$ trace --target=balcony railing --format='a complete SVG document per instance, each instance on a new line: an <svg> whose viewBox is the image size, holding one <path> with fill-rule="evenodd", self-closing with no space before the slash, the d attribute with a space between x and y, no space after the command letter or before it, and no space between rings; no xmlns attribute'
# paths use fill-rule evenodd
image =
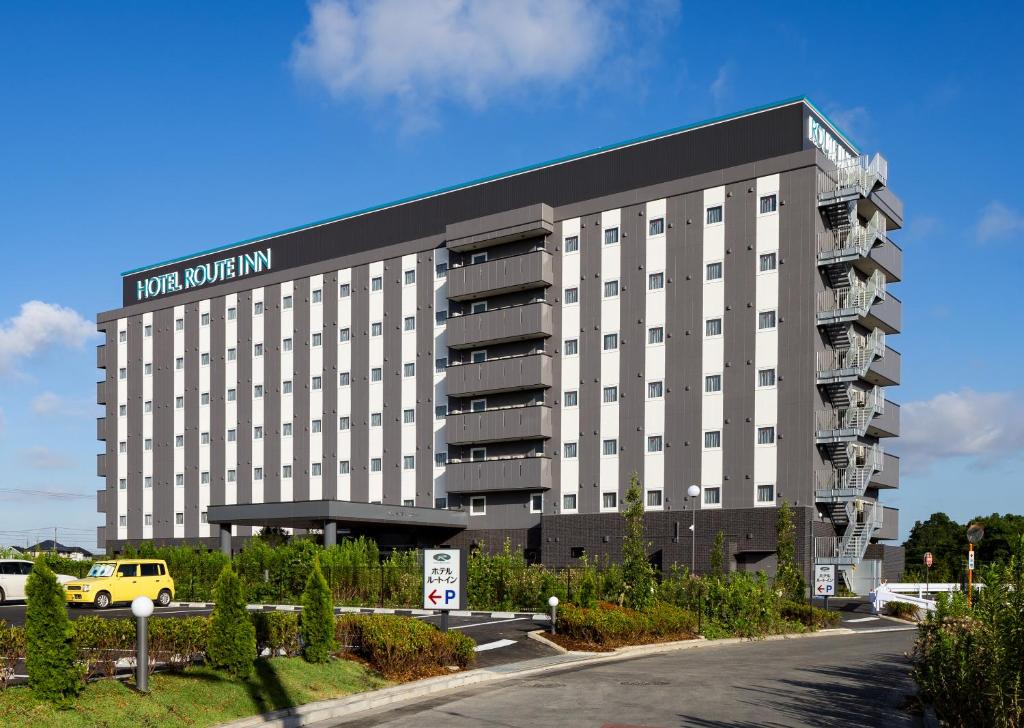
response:
<svg viewBox="0 0 1024 728"><path fill-rule="evenodd" d="M815 483L816 497L818 501L835 502L863 496L868 484L874 475L883 469L885 458L882 446L873 446L851 445L848 449L848 459L850 464L846 467L818 469L815 473Z"/></svg>
<svg viewBox="0 0 1024 728"><path fill-rule="evenodd" d="M819 201L826 203L836 199L856 196L867 197L877 184L885 185L887 181L887 161L879 153L870 158L866 155L848 159L836 165L834 169L818 171L817 192Z"/></svg>
<svg viewBox="0 0 1024 728"><path fill-rule="evenodd" d="M835 230L826 230L817 235L817 250L819 263L831 263L851 258L868 256L876 240L886 238L887 228L886 220L877 210L865 226L856 224Z"/></svg>
<svg viewBox="0 0 1024 728"><path fill-rule="evenodd" d="M817 311L819 321L828 321L842 319L849 319L866 316L877 299L885 299L886 291L885 275L877 269L865 282L853 277L848 287L839 289L831 288L819 292L817 298Z"/></svg>

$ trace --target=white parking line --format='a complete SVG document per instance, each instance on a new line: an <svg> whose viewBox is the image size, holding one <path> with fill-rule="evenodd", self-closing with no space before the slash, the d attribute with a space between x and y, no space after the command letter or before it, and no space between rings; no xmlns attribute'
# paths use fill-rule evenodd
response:
<svg viewBox="0 0 1024 728"><path fill-rule="evenodd" d="M451 626L450 629L467 629L481 626L525 620L528 618L519 617L521 618L504 619L466 625Z"/></svg>
<svg viewBox="0 0 1024 728"><path fill-rule="evenodd" d="M515 640L504 639L496 641L475 646L475 651L478 652L486 651L503 647L515 644Z"/></svg>
<svg viewBox="0 0 1024 728"><path fill-rule="evenodd" d="M865 617L854 619L845 620L848 623L858 623L872 621L879 621L880 617L871 616L869 617Z"/></svg>

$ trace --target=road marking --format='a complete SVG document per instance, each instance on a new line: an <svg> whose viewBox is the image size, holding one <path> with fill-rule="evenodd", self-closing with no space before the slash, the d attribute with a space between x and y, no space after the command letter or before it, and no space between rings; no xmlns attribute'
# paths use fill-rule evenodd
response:
<svg viewBox="0 0 1024 728"><path fill-rule="evenodd" d="M872 616L870 617L865 617L854 619L845 620L848 622L846 623L858 623L872 621L876 621L881 618Z"/></svg>
<svg viewBox="0 0 1024 728"><path fill-rule="evenodd" d="M496 641L475 646L475 651L479 652L491 650L511 645L517 643L513 640L504 639Z"/></svg>
<svg viewBox="0 0 1024 728"><path fill-rule="evenodd" d="M521 618L516 618L497 620L467 625L461 625L451 626L450 629L467 629L482 626L503 623L526 620L528 618L520 617Z"/></svg>

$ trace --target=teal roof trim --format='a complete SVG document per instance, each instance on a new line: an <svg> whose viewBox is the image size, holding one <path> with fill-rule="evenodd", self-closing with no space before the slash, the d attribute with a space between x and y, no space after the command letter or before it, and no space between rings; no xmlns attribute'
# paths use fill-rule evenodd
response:
<svg viewBox="0 0 1024 728"><path fill-rule="evenodd" d="M805 103L817 114L822 117L839 137L857 152L857 146L823 113L805 95L763 105L611 144L457 184L339 215L196 252L183 256L144 266L121 273L122 277L131 275L213 253L219 252L303 230L371 213L505 178L603 153L706 126L801 102Z"/></svg>

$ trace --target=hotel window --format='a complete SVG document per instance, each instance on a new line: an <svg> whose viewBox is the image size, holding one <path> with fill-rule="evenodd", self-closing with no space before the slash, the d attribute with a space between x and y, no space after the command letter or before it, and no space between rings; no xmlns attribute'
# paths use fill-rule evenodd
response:
<svg viewBox="0 0 1024 728"><path fill-rule="evenodd" d="M201 366L210 366L210 353L201 353Z"/></svg>
<svg viewBox="0 0 1024 728"><path fill-rule="evenodd" d="M617 493L613 492L606 492L602 494L602 508L607 509L613 509L617 507Z"/></svg>
<svg viewBox="0 0 1024 728"><path fill-rule="evenodd" d="M322 390L322 376L313 376L311 383L311 390Z"/></svg>
<svg viewBox="0 0 1024 728"><path fill-rule="evenodd" d="M474 314L486 312L488 310L488 306L487 301L476 301L471 304L470 309L470 313Z"/></svg>
<svg viewBox="0 0 1024 728"><path fill-rule="evenodd" d="M200 402L201 406L208 406L210 403L210 396L209 392L202 392L200 395Z"/></svg>
<svg viewBox="0 0 1024 728"><path fill-rule="evenodd" d="M371 291L381 291L383 287L383 280L381 276L377 276L372 278L371 283Z"/></svg>
<svg viewBox="0 0 1024 728"><path fill-rule="evenodd" d="M344 460L339 462L339 474L346 475L350 474L350 461Z"/></svg>
<svg viewBox="0 0 1024 728"><path fill-rule="evenodd" d="M382 382L382 367L373 367L371 370L370 382Z"/></svg>
<svg viewBox="0 0 1024 728"><path fill-rule="evenodd" d="M127 342L128 336L127 330L122 330L118 332L119 343L123 343ZM181 330L183 327L183 319L177 319L176 322L176 330ZM180 321L181 326L179 328L177 325Z"/></svg>
<svg viewBox="0 0 1024 728"><path fill-rule="evenodd" d="M655 327L648 328L648 344L655 345L664 343L664 329L660 326Z"/></svg>
<svg viewBox="0 0 1024 728"><path fill-rule="evenodd" d="M148 337L146 338L152 337L152 332L153 330L152 325L145 325L144 328L144 337Z"/></svg>
<svg viewBox="0 0 1024 728"><path fill-rule="evenodd" d="M578 454L578 442L567 442L563 444L563 457L566 459L575 459Z"/></svg>
<svg viewBox="0 0 1024 728"><path fill-rule="evenodd" d="M291 437L293 434L293 422L283 422L282 425L282 437Z"/></svg>
<svg viewBox="0 0 1024 728"><path fill-rule="evenodd" d="M153 447L153 442L151 438L146 438L144 441L144 451L152 451Z"/></svg>
<svg viewBox="0 0 1024 728"><path fill-rule="evenodd" d="M439 279L446 278L448 273L448 265L445 261L441 263L438 263L435 267L435 277Z"/></svg>
<svg viewBox="0 0 1024 728"><path fill-rule="evenodd" d="M371 427L382 427L382 413L376 412L371 414L371 419L370 423Z"/></svg>
<svg viewBox="0 0 1024 728"><path fill-rule="evenodd" d="M145 363L144 366L144 375L148 376L152 375L153 369L152 363Z"/></svg>
<svg viewBox="0 0 1024 728"><path fill-rule="evenodd" d="M350 328L347 327L339 329L339 343L345 343L351 341L351 332Z"/></svg>
<svg viewBox="0 0 1024 728"><path fill-rule="evenodd" d="M371 472L381 472L382 468L382 462L381 458L372 458L370 462L370 468Z"/></svg>
<svg viewBox="0 0 1024 728"><path fill-rule="evenodd" d="M119 416L127 416L127 406L126 404L123 404L119 405Z"/></svg>
<svg viewBox="0 0 1024 728"><path fill-rule="evenodd" d="M564 239L564 253L575 253L579 251L579 236L569 236Z"/></svg>
<svg viewBox="0 0 1024 728"><path fill-rule="evenodd" d="M227 310L227 320L237 320L237 307L228 307Z"/></svg>
<svg viewBox="0 0 1024 728"><path fill-rule="evenodd" d="M651 399L663 398L664 386L661 380L649 382L647 386L647 397Z"/></svg>
<svg viewBox="0 0 1024 728"><path fill-rule="evenodd" d="M175 512L175 524L180 526L184 524L184 512Z"/></svg>
<svg viewBox="0 0 1024 728"><path fill-rule="evenodd" d="M153 484L153 480L152 476L145 476L144 479L144 487L147 488L152 488Z"/></svg>
<svg viewBox="0 0 1024 728"><path fill-rule="evenodd" d="M227 482L237 482L237 471L234 469L229 469L227 472Z"/></svg>
<svg viewBox="0 0 1024 728"><path fill-rule="evenodd" d="M487 361L487 350L476 350L471 353L471 363L481 363Z"/></svg>
<svg viewBox="0 0 1024 728"><path fill-rule="evenodd" d="M322 419L313 419L311 422L311 433L322 433Z"/></svg>
<svg viewBox="0 0 1024 728"><path fill-rule="evenodd" d="M564 303L567 305L576 304L579 300L579 291L577 287L569 287L564 290Z"/></svg>
<svg viewBox="0 0 1024 728"><path fill-rule="evenodd" d="M771 253L767 253L759 255L759 268L760 272L774 271L777 267L777 254L773 252Z"/></svg>
<svg viewBox="0 0 1024 728"><path fill-rule="evenodd" d="M200 484L203 485L210 485L210 471L201 471Z"/></svg>
<svg viewBox="0 0 1024 728"><path fill-rule="evenodd" d="M619 294L619 284L618 280L609 280L604 283L604 290L603 294L605 298L617 297Z"/></svg>
<svg viewBox="0 0 1024 728"><path fill-rule="evenodd" d="M350 385L351 377L350 372L339 372L339 386L343 387Z"/></svg>
<svg viewBox="0 0 1024 728"><path fill-rule="evenodd" d="M757 427L757 445L770 445L775 443L775 427L773 426Z"/></svg>
<svg viewBox="0 0 1024 728"><path fill-rule="evenodd" d="M318 347L322 346L322 333L317 332L311 335L311 345L314 347Z"/></svg>
<svg viewBox="0 0 1024 728"><path fill-rule="evenodd" d="M564 393L563 402L564 407L574 407L578 406L578 390L571 390Z"/></svg>
<svg viewBox="0 0 1024 728"><path fill-rule="evenodd" d="M758 503L773 503L775 500L774 484L762 484L757 486L756 499Z"/></svg>
<svg viewBox="0 0 1024 728"><path fill-rule="evenodd" d="M722 391L722 378L720 374L705 375L705 393L717 393Z"/></svg>
<svg viewBox="0 0 1024 728"><path fill-rule="evenodd" d="M261 357L263 354L264 347L262 343L255 343L254 346L254 357Z"/></svg>
<svg viewBox="0 0 1024 728"><path fill-rule="evenodd" d="M410 285L415 284L416 280L416 273L415 269L411 269L404 272L404 285Z"/></svg>
<svg viewBox="0 0 1024 728"><path fill-rule="evenodd" d="M210 434L209 432L200 432L200 445L209 445L211 441Z"/></svg>
<svg viewBox="0 0 1024 728"><path fill-rule="evenodd" d="M413 507L414 505L414 500L412 499L404 499L402 502L403 507Z"/></svg>
<svg viewBox="0 0 1024 728"><path fill-rule="evenodd" d="M567 356L574 356L578 355L578 339L566 339L564 343L564 354Z"/></svg>
<svg viewBox="0 0 1024 728"><path fill-rule="evenodd" d="M614 456L618 454L618 450L617 439L606 439L602 441L602 456Z"/></svg>
<svg viewBox="0 0 1024 728"><path fill-rule="evenodd" d="M254 315L258 316L263 314L264 306L263 301L256 301L253 305L253 311Z"/></svg>
<svg viewBox="0 0 1024 728"><path fill-rule="evenodd" d="M658 453L663 451L663 439L661 435L653 435L647 437L647 453Z"/></svg>
<svg viewBox="0 0 1024 728"><path fill-rule="evenodd" d="M488 260L488 253L485 251L481 252L471 254L471 265L486 263Z"/></svg>
<svg viewBox="0 0 1024 728"><path fill-rule="evenodd" d="M720 205L716 206L708 207L706 211L706 224L709 225L721 223L723 222L723 207Z"/></svg>
<svg viewBox="0 0 1024 728"><path fill-rule="evenodd" d="M618 349L618 333L610 333L603 336L603 351L614 351Z"/></svg>
<svg viewBox="0 0 1024 728"><path fill-rule="evenodd" d="M148 513L144 514L144 525L147 526L152 526L152 514Z"/></svg>
<svg viewBox="0 0 1024 728"><path fill-rule="evenodd" d="M721 447L721 430L713 430L704 432L704 449L717 449Z"/></svg>
<svg viewBox="0 0 1024 728"><path fill-rule="evenodd" d="M415 409L403 409L403 424L415 424Z"/></svg>
<svg viewBox="0 0 1024 728"><path fill-rule="evenodd" d="M404 455L403 458L403 470L415 470L415 455Z"/></svg>
<svg viewBox="0 0 1024 728"><path fill-rule="evenodd" d="M617 226L612 228L609 228L604 231L604 245L618 244L619 240L619 230Z"/></svg>
<svg viewBox="0 0 1024 728"><path fill-rule="evenodd" d="M413 362L403 364L403 371L404 377L415 377L415 363Z"/></svg>
<svg viewBox="0 0 1024 728"><path fill-rule="evenodd" d="M646 499L646 506L649 508L658 508L662 507L662 490L652 490L647 492Z"/></svg>
<svg viewBox="0 0 1024 728"><path fill-rule="evenodd" d="M473 399L471 402L471 412L483 412L487 410L487 398L481 398L479 399Z"/></svg>
<svg viewBox="0 0 1024 728"><path fill-rule="evenodd" d="M207 312L201 314L201 326L210 326L210 314Z"/></svg>
<svg viewBox="0 0 1024 728"><path fill-rule="evenodd" d="M649 274L648 279L648 290L660 290L664 288L664 283L665 281L663 272L658 272Z"/></svg>
<svg viewBox="0 0 1024 728"><path fill-rule="evenodd" d="M777 211L777 195L773 193L768 195L761 196L759 200L759 210L760 214L769 214Z"/></svg>
<svg viewBox="0 0 1024 728"><path fill-rule="evenodd" d="M758 316L758 330L768 330L776 328L776 310L761 311Z"/></svg>
<svg viewBox="0 0 1024 728"><path fill-rule="evenodd" d="M705 488L703 501L705 505L719 505L721 502L721 486L716 486Z"/></svg>
<svg viewBox="0 0 1024 728"><path fill-rule="evenodd" d="M435 374L441 374L445 373L448 365L448 361L446 357L444 357L435 359Z"/></svg>
<svg viewBox="0 0 1024 728"><path fill-rule="evenodd" d="M447 458L448 460L447 452L441 451L443 452L436 452L434 465L439 468L447 466Z"/></svg>
<svg viewBox="0 0 1024 728"><path fill-rule="evenodd" d="M605 403L614 403L618 402L618 391L617 386L608 386L603 388L602 397L602 401Z"/></svg>
<svg viewBox="0 0 1024 728"><path fill-rule="evenodd" d="M773 387L776 383L776 371L774 368L758 369L758 374L757 387Z"/></svg>
<svg viewBox="0 0 1024 728"><path fill-rule="evenodd" d="M254 385L253 394L254 398L263 398L263 385Z"/></svg>
<svg viewBox="0 0 1024 728"><path fill-rule="evenodd" d="M576 494L564 494L562 499L563 505L563 510L571 511L576 510L577 506L577 498Z"/></svg>
<svg viewBox="0 0 1024 728"><path fill-rule="evenodd" d="M226 434L226 438L227 442L237 442L237 430L233 428L227 430Z"/></svg>
<svg viewBox="0 0 1024 728"><path fill-rule="evenodd" d="M474 496L470 498L470 515L486 515L486 496Z"/></svg>
<svg viewBox="0 0 1024 728"><path fill-rule="evenodd" d="M175 360L175 370L183 370L184 362L184 357L177 357ZM231 358L229 350L229 361Z"/></svg>
<svg viewBox="0 0 1024 728"><path fill-rule="evenodd" d="M119 369L119 374L118 372L119 379L123 380L127 378L127 368L123 367Z"/></svg>
<svg viewBox="0 0 1024 728"><path fill-rule="evenodd" d="M253 469L253 481L263 481L263 467L257 467Z"/></svg>
<svg viewBox="0 0 1024 728"><path fill-rule="evenodd" d="M340 416L339 419L339 430L345 431L350 429L351 423L350 416Z"/></svg>
<svg viewBox="0 0 1024 728"><path fill-rule="evenodd" d="M263 426L255 426L253 430L253 439L256 440L263 439Z"/></svg>
<svg viewBox="0 0 1024 728"><path fill-rule="evenodd" d="M534 493L530 495L530 513L542 513L543 509L543 495L540 493Z"/></svg>
<svg viewBox="0 0 1024 728"><path fill-rule="evenodd" d="M124 490L128 489L127 488L127 480L126 478L122 478L118 481L119 485L119 489Z"/></svg>
<svg viewBox="0 0 1024 728"><path fill-rule="evenodd" d="M175 436L175 447L184 447L184 434L179 434Z"/></svg>
<svg viewBox="0 0 1024 728"><path fill-rule="evenodd" d="M404 318L403 328L405 332L415 331L416 325L416 320L415 316L409 316Z"/></svg>
<svg viewBox="0 0 1024 728"><path fill-rule="evenodd" d="M714 318L705 320L705 337L712 337L722 335L722 320L719 318Z"/></svg>
<svg viewBox="0 0 1024 728"><path fill-rule="evenodd" d="M227 350L227 361L237 361L237 349L233 347Z"/></svg>
<svg viewBox="0 0 1024 728"><path fill-rule="evenodd" d="M119 444L118 449L119 453L126 453L127 451L127 442L125 441L120 441Z"/></svg>
<svg viewBox="0 0 1024 728"><path fill-rule="evenodd" d="M654 218L649 221L649 235L654 236L663 234L665 230L664 218Z"/></svg>
<svg viewBox="0 0 1024 728"><path fill-rule="evenodd" d="M127 516L125 515L120 515L119 518L119 526L122 527L126 527L127 525Z"/></svg>
<svg viewBox="0 0 1024 728"><path fill-rule="evenodd" d="M436 405L435 408L435 419L445 419L447 416L447 405Z"/></svg>
<svg viewBox="0 0 1024 728"><path fill-rule="evenodd" d="M208 523L208 516L207 511L202 511L200 515L200 521L203 525Z"/></svg>
<svg viewBox="0 0 1024 728"><path fill-rule="evenodd" d="M153 401L149 400L144 402L144 412L147 413L151 413L152 411L152 402Z"/></svg>
<svg viewBox="0 0 1024 728"><path fill-rule="evenodd" d="M339 286L339 298L346 298L350 297L351 293L351 285L348 283L340 283Z"/></svg>
<svg viewBox="0 0 1024 728"><path fill-rule="evenodd" d="M721 280L723 276L723 266L721 262L706 263L706 281L710 281Z"/></svg>
<svg viewBox="0 0 1024 728"><path fill-rule="evenodd" d="M235 388L227 389L227 401L231 402L236 401L237 393Z"/></svg>
<svg viewBox="0 0 1024 728"><path fill-rule="evenodd" d="M175 409L182 409L184 406L184 396L177 396L175 399Z"/></svg>
<svg viewBox="0 0 1024 728"><path fill-rule="evenodd" d="M311 476L316 477L320 477L322 474L322 462L315 462L311 464Z"/></svg>
<svg viewBox="0 0 1024 728"><path fill-rule="evenodd" d="M287 395L293 393L293 384L292 380L284 380L282 383L282 393Z"/></svg>
<svg viewBox="0 0 1024 728"><path fill-rule="evenodd" d="M373 322L371 325L371 336L377 337L382 335L382 322Z"/></svg>
<svg viewBox="0 0 1024 728"><path fill-rule="evenodd" d="M293 305L293 297L290 295L285 295L282 300L282 308L286 310L292 309Z"/></svg>
<svg viewBox="0 0 1024 728"><path fill-rule="evenodd" d="M322 302L322 289L314 289L311 294L311 302L315 304Z"/></svg>
<svg viewBox="0 0 1024 728"><path fill-rule="evenodd" d="M185 482L183 473L176 473L175 476L175 487L184 487Z"/></svg>
<svg viewBox="0 0 1024 728"><path fill-rule="evenodd" d="M293 339L289 337L282 340L282 350L285 352L289 352L293 351Z"/></svg>

